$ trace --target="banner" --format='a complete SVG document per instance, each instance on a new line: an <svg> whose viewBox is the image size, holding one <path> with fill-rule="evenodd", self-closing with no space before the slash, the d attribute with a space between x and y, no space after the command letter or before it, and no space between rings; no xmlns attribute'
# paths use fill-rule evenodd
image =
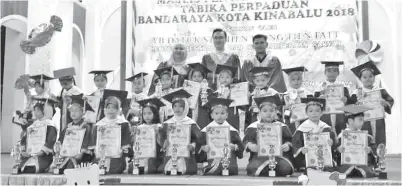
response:
<svg viewBox="0 0 402 186"><path fill-rule="evenodd" d="M212 31L216 28L222 28L228 33L225 51L239 55L241 61L254 57L255 53L252 47L252 37L257 34L267 34L269 45L267 49L271 55L277 56L280 60L283 68L303 65L309 70L306 76L305 88L310 89L325 80L323 65L318 65L322 60L333 61L345 61L345 70L357 65L354 54L357 43L357 36L358 30L356 1L336 0L296 0L292 1L274 0L249 0L245 1L233 0L145 0L147 1L138 0L133 3L134 19L134 29L135 57L136 65L142 66L146 63L148 72L152 72L160 62L169 60L173 45L180 43L186 45L188 52L188 63L201 61L203 55L214 51L212 40ZM337 78L343 84L353 89L356 79L352 73L348 70L343 71L341 66L341 75Z"/></svg>

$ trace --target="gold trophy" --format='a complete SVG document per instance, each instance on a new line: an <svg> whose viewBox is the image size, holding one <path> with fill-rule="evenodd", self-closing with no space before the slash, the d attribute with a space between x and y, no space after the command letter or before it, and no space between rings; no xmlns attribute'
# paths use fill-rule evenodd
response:
<svg viewBox="0 0 402 186"><path fill-rule="evenodd" d="M99 174L101 175L105 175L106 173L106 160L107 156L106 158L107 152L106 153L107 148L106 145L102 144L104 145L100 145L99 154L99 159L100 157L99 164Z"/></svg>
<svg viewBox="0 0 402 186"><path fill-rule="evenodd" d="M172 169L170 171L170 175L174 175L173 176L177 175L178 169L177 160L178 162L178 146L177 144L173 144L172 147Z"/></svg>
<svg viewBox="0 0 402 186"><path fill-rule="evenodd" d="M135 175L139 175L139 170L140 162L139 158L140 148L139 142L135 142L134 149L134 155L133 166L134 164L133 169L133 174Z"/></svg>
<svg viewBox="0 0 402 186"><path fill-rule="evenodd" d="M317 170L322 171L324 170L324 153L323 146L321 145L319 145L316 152L317 158Z"/></svg>
<svg viewBox="0 0 402 186"><path fill-rule="evenodd" d="M378 167L380 168L379 179L387 179L386 164L386 160L385 156L386 152L386 148L384 144L379 144L377 148L378 162Z"/></svg>
<svg viewBox="0 0 402 186"><path fill-rule="evenodd" d="M222 160L222 168L223 166L222 175L224 176L228 176L229 174L229 170L228 170L230 162L229 157L230 157L230 153L229 146L228 144L225 144L223 150L224 158Z"/></svg>
<svg viewBox="0 0 402 186"><path fill-rule="evenodd" d="M208 87L208 83L206 79L203 79L201 83L201 93L200 95L202 106L206 104L208 101L207 97L208 95L208 91L207 93Z"/></svg>
<svg viewBox="0 0 402 186"><path fill-rule="evenodd" d="M19 166L21 161L20 157L21 159L21 154L22 150L23 150L21 145L19 141L14 147L11 152L11 156L13 157L14 161L13 169L12 170L12 174L17 174L21 173L21 169L20 171Z"/></svg>
<svg viewBox="0 0 402 186"><path fill-rule="evenodd" d="M270 145L268 160L268 166L270 170L269 171L269 177L275 177L276 175L275 169L277 164L277 162L275 156L275 150L274 145Z"/></svg>
<svg viewBox="0 0 402 186"><path fill-rule="evenodd" d="M53 170L53 174L62 174L61 169L61 165L63 161L63 160L60 154L62 145L61 145L60 141L57 141L54 146L54 155L53 162L55 166L55 168Z"/></svg>

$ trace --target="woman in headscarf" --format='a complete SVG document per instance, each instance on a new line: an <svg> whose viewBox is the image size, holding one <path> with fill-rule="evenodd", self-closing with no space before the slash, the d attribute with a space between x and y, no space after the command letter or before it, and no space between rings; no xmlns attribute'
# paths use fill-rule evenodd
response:
<svg viewBox="0 0 402 186"><path fill-rule="evenodd" d="M172 79L174 80L173 87L176 88L182 86L183 83L186 78L187 80L189 69L186 64L187 62L187 51L186 47L182 44L176 44L173 48L173 50L170 58L168 61L162 62L158 65L157 69L166 68L171 66L180 74ZM149 90L148 94L149 96L155 93L155 83L152 83ZM155 74L152 80L154 82L160 78L156 75Z"/></svg>

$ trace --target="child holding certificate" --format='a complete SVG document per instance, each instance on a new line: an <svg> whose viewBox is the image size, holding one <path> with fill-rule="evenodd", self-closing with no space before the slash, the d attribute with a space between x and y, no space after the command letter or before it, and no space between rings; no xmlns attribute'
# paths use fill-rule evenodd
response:
<svg viewBox="0 0 402 186"><path fill-rule="evenodd" d="M367 131L361 131L364 121L364 112L371 109L370 108L362 106L352 104L341 108L346 114L347 123L347 127L338 137L340 142L337 149L338 153L342 153L342 155L338 156L338 162L341 165L338 169L338 171L345 174L349 177L357 177L370 178L375 176L374 168L376 163L376 144L375 144L372 136L367 134ZM360 148L362 154L355 154L359 151L355 148ZM344 146L342 144L348 145L348 143L352 144L352 147ZM366 138L362 138L357 134L362 134L362 136L367 136ZM366 144L362 149L360 144ZM354 152L349 153L349 149ZM349 142L345 142L345 140Z"/></svg>
<svg viewBox="0 0 402 186"><path fill-rule="evenodd" d="M245 150L250 153L249 162L247 166L247 174L251 176L269 176L270 167L269 162L270 162L269 155L263 154L267 151L265 147L275 143L275 141L279 141L278 147L282 153L279 155L272 154L277 165L271 170L275 172L274 176L285 176L293 174L294 170L291 160L293 159L292 154L292 135L288 127L283 123L275 121L276 119L278 107L282 105L282 102L278 94L277 95L269 96L255 98L255 101L260 111L260 120L253 123L247 127L243 141L245 145ZM281 138L272 140L268 139L260 139L259 134L264 125L274 128L279 126L278 131L281 131L281 134L274 134L271 136L281 136ZM264 136L270 136L269 134Z"/></svg>
<svg viewBox="0 0 402 186"><path fill-rule="evenodd" d="M90 105L80 96L71 96L72 102L70 106L69 105L70 117L72 118L72 122L68 124L66 128L62 130L60 134L59 139L62 145L62 151L66 149L66 153L61 153L61 156L64 156L65 158L60 166L62 170L69 168L74 168L78 165L82 163L87 163L92 161L91 153L88 149L89 144L91 139L91 126L86 122L85 122L83 117L86 111L93 111ZM76 146L80 146L78 154L73 154L78 151L69 152L75 150L70 148L71 144L76 149ZM76 137L71 138L70 136L75 136L75 135L79 136L78 138ZM77 140L81 142L81 144L77 144ZM80 136L81 131L83 136ZM66 144L62 143L66 142ZM73 142L73 144L70 143Z"/></svg>
<svg viewBox="0 0 402 186"><path fill-rule="evenodd" d="M215 98L211 98L205 106L211 109L211 117L214 120L201 130L200 143L202 152L199 155L201 160L207 160L208 164L204 169L204 174L209 175L225 175L225 171L227 172L226 175L238 175L238 171L237 158L242 159L243 157L244 146L243 146L238 130L231 126L226 120L228 116L227 110L229 106L233 101L229 99ZM223 141L218 142L217 140L210 140L210 138L214 138L215 136ZM220 130L220 127L226 127L226 135L224 129Z"/></svg>
<svg viewBox="0 0 402 186"><path fill-rule="evenodd" d="M94 82L97 89L95 89L97 90L88 96L97 96L102 99L105 88L106 90L107 81L108 83L107 74L108 74L113 71L107 70L96 70L94 71L89 72L89 74L93 74L94 76ZM105 116L104 113L103 109L104 107L104 103L100 101L99 106L97 111L96 122L103 118Z"/></svg>
<svg viewBox="0 0 402 186"><path fill-rule="evenodd" d="M317 144L320 145L327 145L331 147L331 149L327 149L328 152L325 157L323 156L324 159L328 159L328 155L332 155L332 153L336 145L335 142L335 134L331 130L329 125L320 120L321 117L325 108L325 99L315 98L301 98L302 103L306 103L306 112L309 120L304 121L297 129L295 133L292 138L293 154L294 158L294 162L295 168L300 170L304 169L308 166L305 155L307 154L309 150L305 143L305 137L312 133L317 134L317 133L321 134L325 134L325 133L329 134L329 139L325 142L321 142L324 144ZM333 165L331 157L330 163L327 163L324 170L329 170ZM318 161L315 160L311 162L307 162L313 164ZM318 155L318 152L310 152ZM327 165L330 164L331 166Z"/></svg>
<svg viewBox="0 0 402 186"><path fill-rule="evenodd" d="M21 154L21 159L20 168L22 173L44 173L49 167L52 163L53 159L53 147L57 139L57 130L55 126L50 119L45 117L44 110L46 104L54 105L56 101L49 99L37 98L39 99L34 99L38 102L35 104L33 113L37 119L32 125L27 128L27 135L21 139L21 144L23 151Z"/></svg>
<svg viewBox="0 0 402 186"><path fill-rule="evenodd" d="M164 157L163 162L159 168L159 171L168 175L191 174L197 174L197 166L195 156L197 142L199 138L200 130L196 122L187 116L189 109L189 105L186 99L192 95L183 89L180 89L176 91L168 94L162 97L171 103L174 114L172 118L164 122L161 131L160 129L161 141L165 152L163 156Z"/></svg>
<svg viewBox="0 0 402 186"><path fill-rule="evenodd" d="M337 61L322 61L321 63L325 65L325 71L326 81L322 85L319 90L315 92L314 96L317 97L324 98L329 95L336 93L336 95L343 94L341 101L344 104L346 104L349 97L349 92L347 88L339 82L338 83L337 79L340 73L339 66L344 64L343 61L335 62ZM322 116L321 120L331 126L332 131L338 135L342 130L346 128L345 119L345 114L341 113L326 113ZM327 99L328 108L323 108L327 112L332 112L337 110L331 108ZM334 87L336 86L341 86L341 92L335 91L339 89L329 89L329 87Z"/></svg>
<svg viewBox="0 0 402 186"><path fill-rule="evenodd" d="M126 100L127 95L126 91L109 90L105 90L104 94L105 100L104 99L105 105L104 111L105 113L105 118L102 119L93 127L92 136L89 149L94 149L96 157L95 163L98 163L101 169L106 169L105 172L112 174L120 174L126 169L126 164L125 157L131 157L133 153L130 144L130 129L128 121L121 115L121 108L122 102Z"/></svg>
<svg viewBox="0 0 402 186"><path fill-rule="evenodd" d="M364 99L369 92L379 91L381 95L379 102L383 109L379 114L384 116L383 110L384 111L389 114L391 114L391 110L394 103L394 100L388 93L385 89L374 86L375 76L381 74L379 70L374 63L370 61L360 65L351 69L355 75L359 78L363 85L363 87L356 90L353 94L351 100L355 103L359 103L364 102ZM362 130L368 130L369 134L373 136L376 144L382 144L386 145L386 137L385 118L378 118L370 121L366 121L363 125Z"/></svg>
<svg viewBox="0 0 402 186"><path fill-rule="evenodd" d="M145 81L144 76L148 75L146 74L148 73L141 72L136 74L131 77L126 79L126 81L128 81L132 82L132 87L131 100L128 101L130 105L129 106L129 110L127 114L126 115L126 119L130 122L131 126L135 126L140 124L140 106L138 102L139 101L146 98L147 96L143 91L143 90L145 86Z"/></svg>

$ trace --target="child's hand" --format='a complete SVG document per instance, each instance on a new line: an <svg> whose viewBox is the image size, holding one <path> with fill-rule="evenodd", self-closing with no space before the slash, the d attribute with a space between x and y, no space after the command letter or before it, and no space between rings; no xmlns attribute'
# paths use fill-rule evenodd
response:
<svg viewBox="0 0 402 186"><path fill-rule="evenodd" d="M388 101L387 103L384 99L381 99L380 102L380 104L384 107L388 105Z"/></svg>
<svg viewBox="0 0 402 186"><path fill-rule="evenodd" d="M252 152L257 152L258 150L258 145L250 142L247 143L247 148Z"/></svg>
<svg viewBox="0 0 402 186"><path fill-rule="evenodd" d="M31 155L34 156L43 156L45 153L43 151L39 151L38 153Z"/></svg>
<svg viewBox="0 0 402 186"><path fill-rule="evenodd" d="M286 144L282 144L281 148L283 152L286 152L290 150L290 147L288 143L284 143Z"/></svg>
<svg viewBox="0 0 402 186"><path fill-rule="evenodd" d="M190 152L193 151L194 151L195 147L193 146L195 145L189 144L188 143L187 148Z"/></svg>
<svg viewBox="0 0 402 186"><path fill-rule="evenodd" d="M210 151L210 147L207 145L205 145L201 147L201 150L207 153Z"/></svg>
<svg viewBox="0 0 402 186"><path fill-rule="evenodd" d="M126 149L122 149L123 153L127 153L126 154L129 152L128 148L124 148Z"/></svg>
<svg viewBox="0 0 402 186"><path fill-rule="evenodd" d="M30 157L30 154L24 151L23 152L22 151L20 155L22 155L20 156L26 158Z"/></svg>
<svg viewBox="0 0 402 186"><path fill-rule="evenodd" d="M238 145L236 144L230 144L230 149L233 151L237 151L238 149Z"/></svg>
<svg viewBox="0 0 402 186"><path fill-rule="evenodd" d="M300 151L304 154L306 154L308 152L308 148L306 147L302 147L302 151Z"/></svg>
<svg viewBox="0 0 402 186"><path fill-rule="evenodd" d="M340 146L337 148L338 152L343 153L345 152L345 148L341 146Z"/></svg>
<svg viewBox="0 0 402 186"><path fill-rule="evenodd" d="M81 160L83 156L83 154L81 153L79 154L77 154L74 158L74 159L79 160Z"/></svg>
<svg viewBox="0 0 402 186"><path fill-rule="evenodd" d="M347 102L347 98L346 97L342 97L341 100L344 104L345 103Z"/></svg>
<svg viewBox="0 0 402 186"><path fill-rule="evenodd" d="M332 146L333 144L333 143L332 139L329 139L328 142L329 146Z"/></svg>
<svg viewBox="0 0 402 186"><path fill-rule="evenodd" d="M372 149L370 147L366 147L366 149L365 149L367 154L370 153L371 153Z"/></svg>
<svg viewBox="0 0 402 186"><path fill-rule="evenodd" d="M165 140L164 144L163 145L163 149L167 149L169 147L169 143L168 140Z"/></svg>

